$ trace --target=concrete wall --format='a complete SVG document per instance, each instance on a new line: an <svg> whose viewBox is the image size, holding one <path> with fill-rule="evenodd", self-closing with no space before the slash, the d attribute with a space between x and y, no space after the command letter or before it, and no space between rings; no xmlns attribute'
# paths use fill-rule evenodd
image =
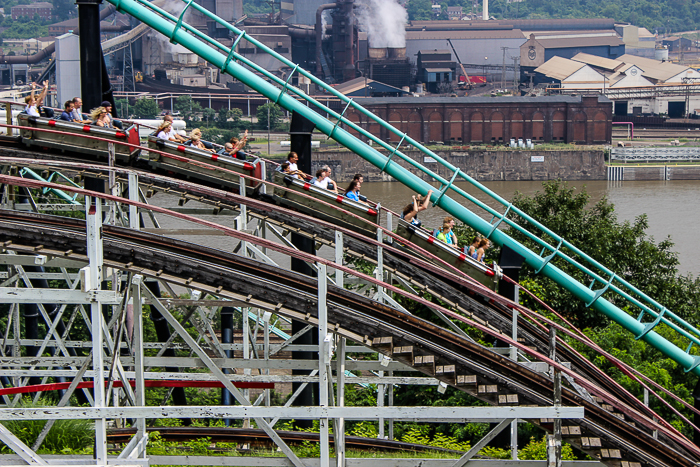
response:
<svg viewBox="0 0 700 467"><path fill-rule="evenodd" d="M563 150L549 151L524 151L502 150L496 151L472 150L470 151L437 151L438 155L463 170L470 176L480 181L541 181L557 179L568 180L605 180L606 176L603 151L592 150L567 151ZM333 178L341 184L350 181L355 173L363 173L365 181L392 181L391 177L381 173L378 169L354 153L348 151L336 152L314 152L312 163L312 174L323 165L329 165L333 172ZM436 162L431 162L422 152L408 150L405 154L448 179L451 175L446 168ZM407 169L409 164L402 163Z"/></svg>
<svg viewBox="0 0 700 467"><path fill-rule="evenodd" d="M648 181L671 180L700 180L700 166L655 165L653 166L617 166L613 167L617 172L613 177L612 172L608 170L608 179L612 179L624 181Z"/></svg>

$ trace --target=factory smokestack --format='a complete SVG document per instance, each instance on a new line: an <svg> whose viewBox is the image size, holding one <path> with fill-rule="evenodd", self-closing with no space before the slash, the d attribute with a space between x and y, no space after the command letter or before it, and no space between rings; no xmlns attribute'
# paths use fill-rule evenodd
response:
<svg viewBox="0 0 700 467"><path fill-rule="evenodd" d="M355 3L360 7L356 10L356 15L360 29L368 33L369 45L372 48L403 48L406 46L405 31L405 26L408 18L406 10L395 0L360 0Z"/></svg>
<svg viewBox="0 0 700 467"><path fill-rule="evenodd" d="M489 19L488 4L488 0L483 0L483 5L482 18L483 20L487 20Z"/></svg>

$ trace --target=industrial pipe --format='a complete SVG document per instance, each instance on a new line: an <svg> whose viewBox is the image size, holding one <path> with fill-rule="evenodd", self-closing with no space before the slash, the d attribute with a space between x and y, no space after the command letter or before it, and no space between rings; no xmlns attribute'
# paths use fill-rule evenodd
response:
<svg viewBox="0 0 700 467"><path fill-rule="evenodd" d="M322 21L322 14L324 10L331 9L335 9L338 5L334 3L320 5L316 13L316 22L315 26L316 36L316 74L319 78L323 76L323 72L321 63L322 45L323 34Z"/></svg>

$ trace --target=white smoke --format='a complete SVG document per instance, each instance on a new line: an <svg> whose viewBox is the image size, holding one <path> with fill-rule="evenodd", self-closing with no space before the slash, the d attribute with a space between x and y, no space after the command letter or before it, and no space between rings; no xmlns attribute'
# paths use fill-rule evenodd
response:
<svg viewBox="0 0 700 467"><path fill-rule="evenodd" d="M322 23L322 30L323 40L327 39L329 36L327 33L327 26L330 22L331 18L330 10L324 10L321 15Z"/></svg>
<svg viewBox="0 0 700 467"><path fill-rule="evenodd" d="M359 6L356 10L356 15L360 29L368 33L369 45L373 48L383 48L387 47L396 48L404 48L406 43L405 32L405 28L408 18L405 8L399 4L397 0L360 0L355 4Z"/></svg>
<svg viewBox="0 0 700 467"><path fill-rule="evenodd" d="M170 43L167 37L154 31L153 37L156 37L160 44L163 51L168 54L173 54L173 61L177 61L175 54L192 53L182 45ZM154 5L159 7L178 19L185 5L184 3L178 2L173 2L166 0L153 0L152 2ZM188 9L185 14L183 21L186 23L191 24L194 19L193 9Z"/></svg>

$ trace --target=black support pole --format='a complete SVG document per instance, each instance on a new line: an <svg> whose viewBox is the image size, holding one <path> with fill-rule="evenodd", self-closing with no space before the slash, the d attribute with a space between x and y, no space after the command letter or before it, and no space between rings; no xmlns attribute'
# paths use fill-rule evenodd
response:
<svg viewBox="0 0 700 467"><path fill-rule="evenodd" d="M81 79L81 95L84 109L89 113L93 109L98 107L103 100L103 64L104 58L101 47L99 7L104 0L75 0L78 6L79 20L80 75ZM102 193L105 193L105 183L101 180L87 177L84 182L85 189Z"/></svg>
<svg viewBox="0 0 700 467"><path fill-rule="evenodd" d="M517 282L519 279L520 270L524 262L524 258L516 252L504 244L501 248L498 264L502 270L504 276L512 279ZM498 287L498 293L502 296L514 301L518 302L518 291L517 286L504 280L500 280ZM510 430L506 429L497 435L492 442L494 446L505 447L509 445L511 441L510 436ZM504 347L507 345L502 341L496 339L494 343L494 347ZM495 428L497 424L493 423L489 425L491 429Z"/></svg>
<svg viewBox="0 0 700 467"><path fill-rule="evenodd" d="M311 136L315 126L312 122L297 113L293 113L290 128L290 150L299 156L298 168L305 173L312 174L311 153ZM300 394L293 405L300 406L313 406L318 399L318 384L310 384ZM315 254L314 241L302 235L292 233L291 241L300 251ZM291 262L291 270L314 277L316 275L314 270L304 261L292 257ZM313 328L296 339L294 343L300 345L318 345L318 332ZM291 359L306 360L312 360L318 357L317 353L304 351L293 351ZM292 320L292 334L295 334L303 329L308 323ZM296 425L301 428L312 428L312 420L297 420ZM310 375L310 370L293 370L293 375ZM300 387L302 383L293 383L293 393Z"/></svg>
<svg viewBox="0 0 700 467"><path fill-rule="evenodd" d="M99 11L103 0L76 0L79 13L79 26L81 75L81 92L84 108L89 110L98 107L102 101L102 66L103 56L101 52L100 24Z"/></svg>
<svg viewBox="0 0 700 467"><path fill-rule="evenodd" d="M234 325L234 317L235 309L232 307L222 307L221 314L221 340L222 344L232 344L234 341L233 337ZM221 404L225 406L233 405L233 399L232 395L228 389L222 387L221 394ZM225 353L227 358L233 358L234 354L233 350L226 350ZM225 426L229 427L231 423L231 419L224 419ZM229 368L224 368L224 374L229 374L230 372Z"/></svg>

